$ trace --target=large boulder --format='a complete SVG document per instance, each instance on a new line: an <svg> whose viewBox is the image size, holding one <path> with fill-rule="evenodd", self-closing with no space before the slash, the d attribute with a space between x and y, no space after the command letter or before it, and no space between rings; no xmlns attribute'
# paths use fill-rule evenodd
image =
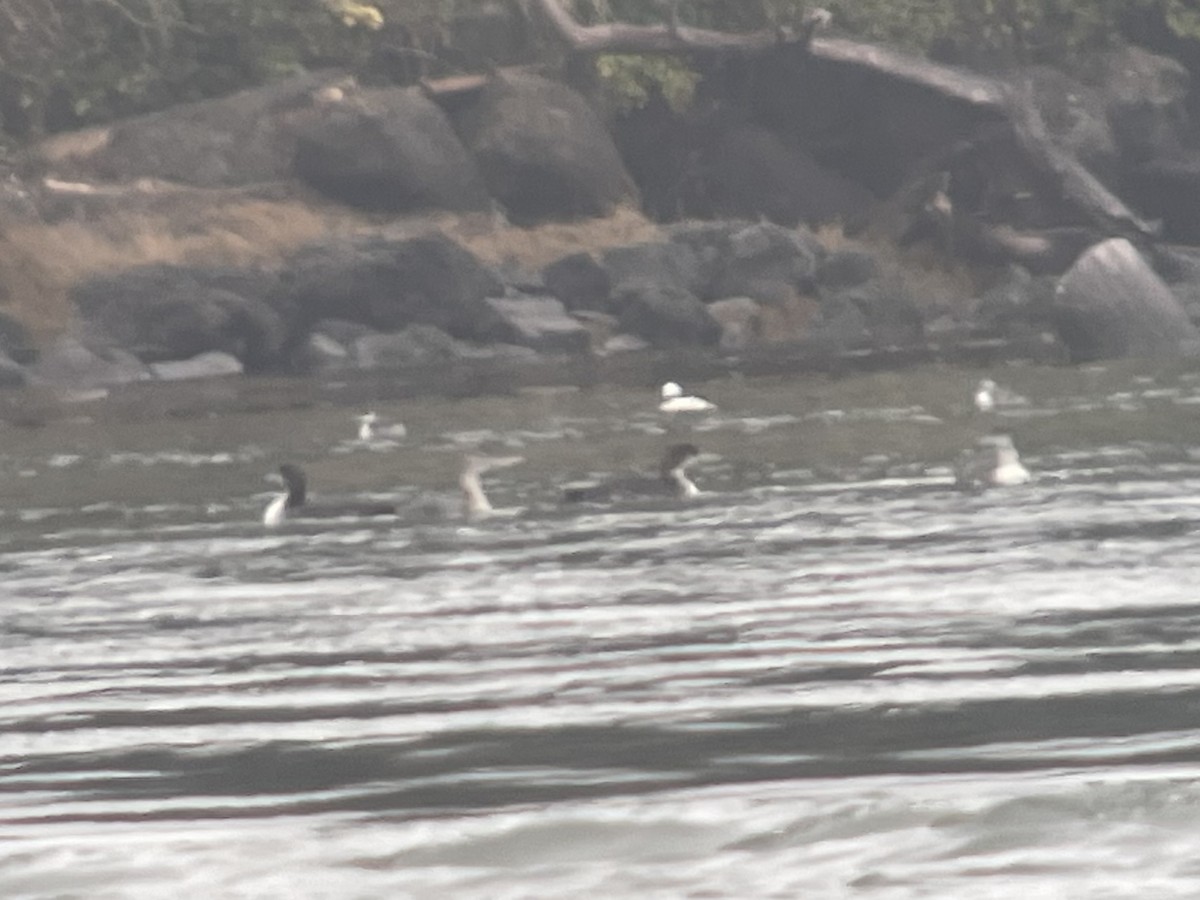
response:
<svg viewBox="0 0 1200 900"><path fill-rule="evenodd" d="M37 351L32 337L27 328L15 319L0 312L0 352L18 364L30 364L37 358Z"/></svg>
<svg viewBox="0 0 1200 900"><path fill-rule="evenodd" d="M383 331L397 331L415 323L435 326L458 338L487 341L502 324L497 313L483 301L488 297L502 296L505 290L496 275L468 251L437 232L403 241L373 236L348 240L340 239L303 248L284 266L278 303L295 312L298 336L303 336L321 319L345 319Z"/></svg>
<svg viewBox="0 0 1200 900"><path fill-rule="evenodd" d="M458 130L474 156L491 193L504 206L513 222L524 223L607 215L619 203L636 200L636 191L605 128L583 97L565 85L531 74L496 74L471 110L462 117Z"/></svg>
<svg viewBox="0 0 1200 900"><path fill-rule="evenodd" d="M150 372L159 380L185 380L242 374L244 368L238 359L226 353L218 351L210 351L185 360L176 360L149 364Z"/></svg>
<svg viewBox="0 0 1200 900"><path fill-rule="evenodd" d="M626 283L614 292L612 308L618 319L621 330L644 338L656 346L715 345L720 340L722 329L703 303L683 287L674 284L649 281L635 281Z"/></svg>
<svg viewBox="0 0 1200 900"><path fill-rule="evenodd" d="M490 201L474 163L438 105L411 89L388 88L364 91L316 105L299 126L294 164L296 173L310 185L333 198L364 209L398 212L421 209L477 210L487 208Z"/></svg>
<svg viewBox="0 0 1200 900"><path fill-rule="evenodd" d="M358 339L353 346L354 357L358 366L365 369L388 368L403 368L464 359L467 355L463 345L440 329L427 325L414 325L400 331L386 334L371 334Z"/></svg>
<svg viewBox="0 0 1200 900"><path fill-rule="evenodd" d="M1200 336L1178 299L1128 240L1115 237L1089 248L1060 280L1055 290L1052 311L1057 330L1076 361L1130 356L1173 355L1196 352L1200 345Z"/></svg>
<svg viewBox="0 0 1200 900"><path fill-rule="evenodd" d="M706 155L706 191L714 214L725 217L757 219L762 216L775 223L791 226L801 223L813 225L836 222L854 226L862 221L876 199L862 186L823 166L798 148L788 145L771 131L756 125L742 124L727 129L716 138Z"/></svg>
<svg viewBox="0 0 1200 900"><path fill-rule="evenodd" d="M29 375L23 367L0 349L0 388L8 388L21 387L29 381Z"/></svg>
<svg viewBox="0 0 1200 900"><path fill-rule="evenodd" d="M612 280L607 270L587 252L578 252L559 259L545 267L541 274L547 290L570 310L605 311L608 307L608 301L612 287Z"/></svg>
<svg viewBox="0 0 1200 900"><path fill-rule="evenodd" d="M108 130L106 139L94 151L74 157L91 175L121 181L150 177L205 187L233 186L286 179L295 148L294 117L312 107L315 98L341 77L324 73L300 76L220 98L178 106L118 123Z"/></svg>
<svg viewBox="0 0 1200 900"><path fill-rule="evenodd" d="M684 242L645 243L614 247L602 252L601 264L607 272L611 282L618 290L622 284L640 281L652 281L664 284L670 284L693 293L702 292L706 286L705 269L696 252Z"/></svg>
<svg viewBox="0 0 1200 900"><path fill-rule="evenodd" d="M227 353L242 361L249 370L261 371L278 364L285 337L285 325L279 314L258 294L268 290L274 279L252 271L153 264L87 280L74 288L72 297L84 319L144 362L183 360L212 350Z"/></svg>
<svg viewBox="0 0 1200 900"><path fill-rule="evenodd" d="M584 325L569 315L561 302L552 297L519 296L502 298L489 298L486 302L495 310L510 329L508 341L540 351L554 353L579 353L587 351L591 342L590 333Z"/></svg>

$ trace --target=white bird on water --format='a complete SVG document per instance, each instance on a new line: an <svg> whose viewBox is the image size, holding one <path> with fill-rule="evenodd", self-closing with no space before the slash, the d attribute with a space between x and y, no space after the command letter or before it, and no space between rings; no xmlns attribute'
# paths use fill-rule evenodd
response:
<svg viewBox="0 0 1200 900"><path fill-rule="evenodd" d="M699 396L685 395L681 386L677 383L672 381L662 385L660 393L661 397L659 408L661 412L670 414L679 413L694 413L715 411L718 407L713 403Z"/></svg>
<svg viewBox="0 0 1200 900"><path fill-rule="evenodd" d="M1023 464L1011 437L1006 434L992 434L980 438L974 448L964 451L955 467L956 483L961 487L990 487L1013 486L1027 483L1032 480L1031 473Z"/></svg>
<svg viewBox="0 0 1200 900"><path fill-rule="evenodd" d="M403 423L395 423L375 429L376 424L379 420L378 414L374 411L370 411L357 417L359 427L357 436L360 443L371 443L380 439L393 442L401 440L407 436L407 431Z"/></svg>
<svg viewBox="0 0 1200 900"><path fill-rule="evenodd" d="M992 379L984 378L977 384L973 397L973 403L977 411L984 413L992 412L999 408L1029 405L1029 401L1024 397L1002 386L998 386Z"/></svg>

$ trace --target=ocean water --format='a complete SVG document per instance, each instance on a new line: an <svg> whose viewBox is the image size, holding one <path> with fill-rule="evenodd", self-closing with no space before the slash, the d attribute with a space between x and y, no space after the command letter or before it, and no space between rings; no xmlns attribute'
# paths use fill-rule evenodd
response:
<svg viewBox="0 0 1200 900"><path fill-rule="evenodd" d="M102 400L43 414L41 426L0 424L0 896L7 898L509 898L554 897L1195 898L1200 882L1200 501L1200 381L1190 370L1028 368L991 372L1028 400L983 417L967 407L976 372L935 368L848 378L749 378L688 385L719 403L718 414L682 421L658 416L653 389L528 390L497 397L390 400L369 386L309 403L245 402L211 415L162 415L162 405ZM705 492L695 500L567 507L558 501L563 482L650 467L666 444L687 440L707 452L691 474ZM275 488L263 477L283 460L304 464L317 499L396 499L404 510L396 520L298 520L268 531L259 519ZM954 489L950 467L957 450L992 430L1011 432L1035 478L1027 486L971 492ZM473 522L458 516L454 481L462 453L521 453L524 464L485 476L498 516ZM354 415L369 406L408 429L405 438L356 442Z"/></svg>

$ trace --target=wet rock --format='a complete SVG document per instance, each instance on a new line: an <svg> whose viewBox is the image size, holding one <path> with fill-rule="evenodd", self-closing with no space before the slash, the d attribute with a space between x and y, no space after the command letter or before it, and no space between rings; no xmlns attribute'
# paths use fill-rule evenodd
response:
<svg viewBox="0 0 1200 900"><path fill-rule="evenodd" d="M1109 182L1116 171L1118 152L1109 121L1108 106L1103 91L1085 84L1058 69L1037 65L1024 68L1020 74L1030 84L1033 100L1047 131L1057 145L1074 155L1094 174Z"/></svg>
<svg viewBox="0 0 1200 900"><path fill-rule="evenodd" d="M216 377L242 374L244 367L237 358L227 353L215 351L199 354L191 359L153 363L149 366L151 373L160 380L181 380Z"/></svg>
<svg viewBox="0 0 1200 900"><path fill-rule="evenodd" d="M620 353L644 351L650 348L650 344L641 338L634 335L621 333L609 337L604 343L601 349L601 355L607 355Z"/></svg>
<svg viewBox="0 0 1200 900"><path fill-rule="evenodd" d="M508 325L513 337L512 343L549 353L577 353L586 352L590 345L590 336L588 331L580 322L568 315L562 303L551 297L518 297L514 298L491 298L486 301Z"/></svg>
<svg viewBox="0 0 1200 900"><path fill-rule="evenodd" d="M859 248L842 248L828 253L819 263L814 278L820 286L830 288L853 287L881 277L882 273L880 264L874 254Z"/></svg>
<svg viewBox="0 0 1200 900"><path fill-rule="evenodd" d="M922 316L899 277L880 277L860 284L822 293L822 308L828 307L839 315L848 307L853 307L862 314L865 327L878 343L902 346L918 342L923 336Z"/></svg>
<svg viewBox="0 0 1200 900"><path fill-rule="evenodd" d="M299 178L334 199L363 209L399 212L422 209L485 210L491 202L472 158L465 150L440 107L413 89L389 88L355 92L344 99L318 104L306 117L299 130L294 165Z"/></svg>
<svg viewBox="0 0 1200 900"><path fill-rule="evenodd" d="M458 130L478 164L491 195L501 202L512 221L523 224L555 219L567 219L606 215L622 202L636 202L636 192L607 130L583 97L565 85L528 73L496 74L472 108L457 122Z"/></svg>
<svg viewBox="0 0 1200 900"><path fill-rule="evenodd" d="M1200 335L1190 321L1180 302L1129 241L1117 237L1091 247L1059 281L1055 291L1052 312L1057 331L1076 361L1165 354L1195 353L1200 344Z"/></svg>
<svg viewBox="0 0 1200 900"><path fill-rule="evenodd" d="M386 368L404 368L465 358L466 354L458 341L440 329L427 325L413 325L399 332L371 334L358 338L353 345L354 358L358 366L365 369Z"/></svg>
<svg viewBox="0 0 1200 900"><path fill-rule="evenodd" d="M690 292L676 285L640 281L627 283L614 292L612 310L617 315L621 330L640 336L656 346L700 345L714 345L720 340L721 327L711 315L705 305Z"/></svg>
<svg viewBox="0 0 1200 900"><path fill-rule="evenodd" d="M127 351L71 335L64 335L54 340L44 347L36 363L28 369L31 382L67 387L93 387L147 380L152 376L145 365Z"/></svg>
<svg viewBox="0 0 1200 900"><path fill-rule="evenodd" d="M487 341L497 332L504 334L505 325L484 298L502 296L505 290L496 275L465 249L444 236L436 233L403 241L376 237L332 241L303 248L285 266L281 290L283 302L296 311L298 331L305 335L316 321L334 318L352 321L383 331L396 331L415 324L430 325L459 338Z"/></svg>
<svg viewBox="0 0 1200 900"><path fill-rule="evenodd" d="M1191 79L1186 68L1177 60L1129 44L1095 58L1098 86L1105 99L1107 116L1118 148L1126 165L1138 165L1152 159L1175 156L1192 143L1187 132L1190 120L1187 107Z"/></svg>
<svg viewBox="0 0 1200 900"><path fill-rule="evenodd" d="M543 268L542 276L547 290L571 311L582 310L604 311L607 307L612 285L608 271L588 253L580 252L562 258Z"/></svg>
<svg viewBox="0 0 1200 900"><path fill-rule="evenodd" d="M158 264L134 268L113 275L90 279L75 288L71 295L84 318L143 361L152 362L186 359L210 351L221 351L239 358L251 371L268 369L278 364L285 337L285 326L279 314L265 301L255 296L243 296L234 289L257 290L266 284L251 274L230 270L175 266Z"/></svg>

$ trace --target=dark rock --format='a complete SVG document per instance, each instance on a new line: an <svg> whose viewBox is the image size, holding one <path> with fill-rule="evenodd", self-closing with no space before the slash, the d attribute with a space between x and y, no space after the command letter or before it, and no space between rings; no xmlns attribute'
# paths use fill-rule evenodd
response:
<svg viewBox="0 0 1200 900"><path fill-rule="evenodd" d="M18 364L27 365L35 361L38 354L29 331L21 323L5 314L0 312L0 352Z"/></svg>
<svg viewBox="0 0 1200 900"><path fill-rule="evenodd" d="M468 251L442 235L436 233L403 241L371 237L313 245L299 251L285 268L280 289L285 303L296 310L298 333L306 335L313 322L334 318L361 323L382 331L396 331L412 324L432 325L459 338L485 340L504 324L483 298L503 295L504 289L497 277Z"/></svg>
<svg viewBox="0 0 1200 900"><path fill-rule="evenodd" d="M200 354L190 359L151 363L149 367L152 374L160 380L180 380L215 377L241 374L244 369L240 361L229 354L217 351L213 351Z"/></svg>
<svg viewBox="0 0 1200 900"><path fill-rule="evenodd" d="M259 290L267 283L253 275L232 270L154 264L88 280L76 287L71 295L84 318L145 362L187 359L210 350L228 353L240 359L248 369L260 371L278 364L286 330L281 318L264 299L237 293L234 289Z"/></svg>
<svg viewBox="0 0 1200 900"><path fill-rule="evenodd" d="M399 332L367 335L356 340L353 348L356 363L363 369L386 368L402 368L461 359L467 355L458 341L437 327L426 325L413 325Z"/></svg>
<svg viewBox="0 0 1200 900"><path fill-rule="evenodd" d="M299 129L294 163L296 173L310 185L337 200L365 209L398 212L423 209L474 210L485 209L491 203L475 164L438 106L412 89L388 88L357 92L345 100L317 104Z"/></svg>
<svg viewBox="0 0 1200 900"><path fill-rule="evenodd" d="M759 297L755 286L776 282L801 290L810 290L823 249L813 236L806 230L797 231L766 223L760 223L741 228L730 235L727 255L718 277L709 290L714 297L742 296Z"/></svg>
<svg viewBox="0 0 1200 900"><path fill-rule="evenodd" d="M815 277L820 286L829 288L852 287L880 277L881 267L875 255L863 249L857 248L843 248L829 252L820 262Z"/></svg>
<svg viewBox="0 0 1200 900"><path fill-rule="evenodd" d="M832 310L831 320L843 319L846 308L856 308L862 315L864 325L878 343L893 345L904 345L917 342L923 335L922 318L909 293L898 276L881 277L859 284L821 293L822 310Z"/></svg>
<svg viewBox="0 0 1200 900"><path fill-rule="evenodd" d="M324 73L288 79L220 98L187 104L114 124L107 144L80 161L101 178L123 181L149 177L204 187L243 185L279 180L288 177L295 146L294 116L313 107L313 98L342 78Z"/></svg>
<svg viewBox="0 0 1200 900"><path fill-rule="evenodd" d="M94 387L146 380L152 377L146 366L128 352L86 338L64 335L56 339L43 349L37 362L28 369L33 382L66 387Z"/></svg>
<svg viewBox="0 0 1200 900"><path fill-rule="evenodd" d="M608 273L589 253L579 252L559 259L544 268L542 274L547 290L570 310L587 310L602 311L607 309L612 283Z"/></svg>
<svg viewBox="0 0 1200 900"><path fill-rule="evenodd" d="M618 319L621 330L643 337L656 346L671 346L700 344L711 345L719 341L722 329L702 302L686 289L675 285L642 281L627 283L614 292L612 307Z"/></svg>
<svg viewBox="0 0 1200 900"><path fill-rule="evenodd" d="M24 386L29 381L29 375L23 367L0 349L0 388L16 388Z"/></svg>
<svg viewBox="0 0 1200 900"><path fill-rule="evenodd" d="M614 247L604 251L601 257L601 264L606 270L615 289L619 290L622 284L630 282L649 281L676 286L693 293L703 291L706 286L701 262L692 248L683 242L658 242Z"/></svg>
<svg viewBox="0 0 1200 900"><path fill-rule="evenodd" d="M802 223L813 225L838 222L853 226L861 222L875 201L874 197L862 186L824 167L799 149L788 145L772 132L757 125L740 124L730 128L717 138L706 156L706 188L714 213L718 216L755 219L763 217L777 224L792 226Z"/></svg>
<svg viewBox="0 0 1200 900"><path fill-rule="evenodd" d="M1035 277L1019 265L1008 266L1004 278L987 289L979 298L975 306L974 319L985 326L1003 328L1012 322L1027 322L1044 317L1053 300L1055 280L1046 276Z"/></svg>
<svg viewBox="0 0 1200 900"><path fill-rule="evenodd" d="M492 196L502 203L512 221L523 224L552 219L567 219L606 215L622 202L636 201L636 192L606 129L582 96L564 85L529 73L495 75L472 110L461 119L458 130L476 161Z"/></svg>
<svg viewBox="0 0 1200 900"><path fill-rule="evenodd" d="M1147 263L1130 242L1118 238L1105 241L1089 249L1057 283L1052 312L1059 335L1077 361L1148 355L1191 353L1200 345L1200 336L1177 298Z"/></svg>
<svg viewBox="0 0 1200 900"><path fill-rule="evenodd" d="M1162 220L1164 234L1172 241L1187 243L1200 243L1200 152L1191 152L1176 159L1154 160L1128 170L1125 180L1138 199L1139 206L1149 214Z"/></svg>
<svg viewBox="0 0 1200 900"><path fill-rule="evenodd" d="M351 349L325 333L314 330L292 354L291 365L295 371L307 373L311 372L334 371L353 367L354 361Z"/></svg>
<svg viewBox="0 0 1200 900"><path fill-rule="evenodd" d="M556 299L549 297L518 297L514 298L491 298L486 301L510 327L514 343L547 353L577 353L586 352L590 345L590 333L580 322L568 315L563 305Z"/></svg>

